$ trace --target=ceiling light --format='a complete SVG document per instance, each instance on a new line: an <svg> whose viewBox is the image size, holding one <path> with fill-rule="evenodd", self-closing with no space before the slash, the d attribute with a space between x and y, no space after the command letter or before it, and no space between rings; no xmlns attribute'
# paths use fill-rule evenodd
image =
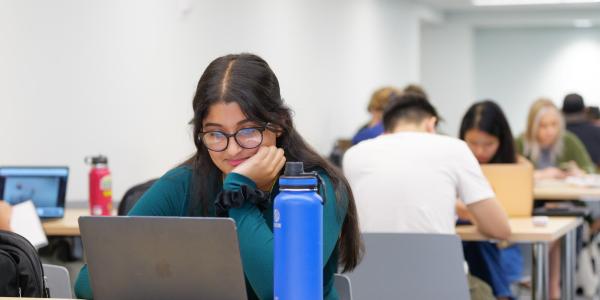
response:
<svg viewBox="0 0 600 300"><path fill-rule="evenodd" d="M600 3L600 0L472 0L473 5L478 6L497 6L520 5L533 5L554 4L571 4L594 3Z"/></svg>

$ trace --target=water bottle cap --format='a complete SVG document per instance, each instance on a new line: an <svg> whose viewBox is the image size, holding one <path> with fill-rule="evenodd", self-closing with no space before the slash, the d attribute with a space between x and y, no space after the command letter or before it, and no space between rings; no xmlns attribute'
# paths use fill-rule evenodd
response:
<svg viewBox="0 0 600 300"><path fill-rule="evenodd" d="M300 176L304 173L303 162L286 162L286 164L284 172L284 176Z"/></svg>
<svg viewBox="0 0 600 300"><path fill-rule="evenodd" d="M316 189L318 184L316 173L311 172L309 173L304 173L303 162L287 162L285 170L283 175L279 178L280 189Z"/></svg>
<svg viewBox="0 0 600 300"><path fill-rule="evenodd" d="M96 165L101 164L108 164L108 159L106 156L102 155L97 155L99 156L89 156L85 158L85 162L88 164Z"/></svg>

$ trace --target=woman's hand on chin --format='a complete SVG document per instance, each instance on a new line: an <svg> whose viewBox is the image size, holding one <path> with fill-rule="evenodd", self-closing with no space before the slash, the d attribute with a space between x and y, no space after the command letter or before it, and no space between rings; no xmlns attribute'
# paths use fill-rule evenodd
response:
<svg viewBox="0 0 600 300"><path fill-rule="evenodd" d="M233 169L231 172L246 176L255 182L257 186L262 190L269 190L274 181L281 170L284 167L286 160L283 149L272 146L261 146L257 153Z"/></svg>

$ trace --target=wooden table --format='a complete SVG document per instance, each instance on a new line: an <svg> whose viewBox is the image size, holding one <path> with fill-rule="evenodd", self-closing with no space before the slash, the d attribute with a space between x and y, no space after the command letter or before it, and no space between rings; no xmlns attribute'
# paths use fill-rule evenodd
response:
<svg viewBox="0 0 600 300"><path fill-rule="evenodd" d="M534 199L553 200L570 200L593 201L600 201L600 188L596 187L583 187L569 184L562 180L540 180L535 182L534 193Z"/></svg>
<svg viewBox="0 0 600 300"><path fill-rule="evenodd" d="M533 259L532 276L532 299L547 299L549 286L548 282L549 276L549 248L551 243L560 239L562 248L561 255L562 295L561 299L573 299L575 295L574 277L575 271L575 265L576 229L582 222L581 218L567 217L550 217L547 226L535 226L533 223L533 218L511 218L509 221L512 232L511 236L508 241L512 243L528 243L532 244L532 255ZM489 241L490 239L478 232L474 225L456 226L456 232L464 241Z"/></svg>
<svg viewBox="0 0 600 300"><path fill-rule="evenodd" d="M65 216L60 219L44 220L42 224L47 236L79 236L80 234L78 222L78 218L81 216L89 216L89 209L77 209L67 208L65 211Z"/></svg>

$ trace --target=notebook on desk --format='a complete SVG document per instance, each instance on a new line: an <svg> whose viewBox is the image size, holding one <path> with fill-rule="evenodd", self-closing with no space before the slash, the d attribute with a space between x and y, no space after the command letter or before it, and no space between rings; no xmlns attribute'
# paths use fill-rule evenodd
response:
<svg viewBox="0 0 600 300"><path fill-rule="evenodd" d="M94 298L98 300L111 299L247 299L245 284L234 220L226 218L143 217L91 217L80 217L79 222Z"/></svg>
<svg viewBox="0 0 600 300"><path fill-rule="evenodd" d="M532 216L533 204L534 199L533 196L533 167L528 164L487 164L481 166L483 173L488 180L494 191L497 199L509 217L528 217Z"/></svg>

